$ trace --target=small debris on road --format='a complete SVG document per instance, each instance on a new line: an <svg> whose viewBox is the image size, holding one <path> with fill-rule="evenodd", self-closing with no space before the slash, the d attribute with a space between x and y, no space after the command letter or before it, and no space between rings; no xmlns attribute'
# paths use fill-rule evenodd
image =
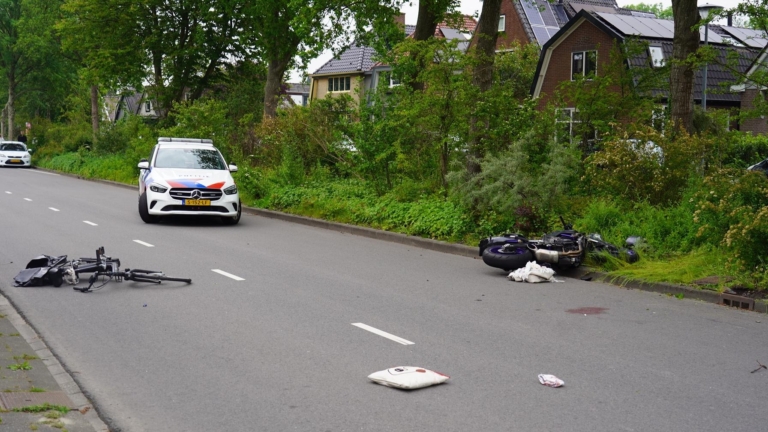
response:
<svg viewBox="0 0 768 432"><path fill-rule="evenodd" d="M371 381L384 386L397 388L407 390L411 390L430 386L444 383L450 378L447 375L423 368L410 366L400 366L372 373L368 377Z"/></svg>
<svg viewBox="0 0 768 432"><path fill-rule="evenodd" d="M758 368L752 371L751 372L751 373L755 373L763 369L768 369L768 367L766 367L766 365L761 364L758 360L757 362L759 366Z"/></svg>
<svg viewBox="0 0 768 432"><path fill-rule="evenodd" d="M564 386L564 381L553 375L545 374L538 374L538 378L541 384L549 387L556 388Z"/></svg>

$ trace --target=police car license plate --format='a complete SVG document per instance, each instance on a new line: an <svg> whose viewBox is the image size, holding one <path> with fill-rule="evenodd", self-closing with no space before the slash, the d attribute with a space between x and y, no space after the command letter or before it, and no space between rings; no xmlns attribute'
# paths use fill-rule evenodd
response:
<svg viewBox="0 0 768 432"><path fill-rule="evenodd" d="M188 199L184 201L184 205L191 206L210 206L210 200L198 200Z"/></svg>

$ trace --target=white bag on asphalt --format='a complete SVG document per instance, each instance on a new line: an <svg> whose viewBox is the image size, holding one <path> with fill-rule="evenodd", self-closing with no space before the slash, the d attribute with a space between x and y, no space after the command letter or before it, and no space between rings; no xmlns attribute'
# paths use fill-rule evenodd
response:
<svg viewBox="0 0 768 432"><path fill-rule="evenodd" d="M511 272L508 276L508 279L518 282L527 282L531 283L548 282L561 282L553 277L555 273L553 269L539 265L534 261L530 261L523 267Z"/></svg>
<svg viewBox="0 0 768 432"><path fill-rule="evenodd" d="M449 376L423 368L410 366L400 366L387 369L370 374L367 378L378 384L386 386L409 390L421 388L439 384L446 382L449 378Z"/></svg>

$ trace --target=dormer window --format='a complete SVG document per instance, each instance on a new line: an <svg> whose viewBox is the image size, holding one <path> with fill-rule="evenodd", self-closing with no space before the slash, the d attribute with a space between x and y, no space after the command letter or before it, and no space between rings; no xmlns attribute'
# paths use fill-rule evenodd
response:
<svg viewBox="0 0 768 432"><path fill-rule="evenodd" d="M499 19L498 26L498 32L504 32L506 28L506 18L504 14L502 14Z"/></svg>
<svg viewBox="0 0 768 432"><path fill-rule="evenodd" d="M655 68L659 68L664 66L665 62L663 52L661 47L655 46L649 46L649 57L651 61L651 66Z"/></svg>
<svg viewBox="0 0 768 432"><path fill-rule="evenodd" d="M145 112L147 113L151 112L152 108L151 101L145 101L144 106L145 104Z"/></svg>

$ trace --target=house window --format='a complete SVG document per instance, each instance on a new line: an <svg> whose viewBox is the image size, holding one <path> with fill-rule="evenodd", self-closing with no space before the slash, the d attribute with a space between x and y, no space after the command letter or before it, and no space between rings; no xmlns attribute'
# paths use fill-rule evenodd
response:
<svg viewBox="0 0 768 432"><path fill-rule="evenodd" d="M585 77L586 79L590 79L596 75L597 51L593 50L591 51L581 51L572 53L572 80L576 80L579 77Z"/></svg>
<svg viewBox="0 0 768 432"><path fill-rule="evenodd" d="M145 101L144 105L145 107L145 112L147 113L151 112L152 108L151 103L151 101Z"/></svg>
<svg viewBox="0 0 768 432"><path fill-rule="evenodd" d="M499 19L498 26L498 32L504 32L506 27L506 18L504 14L502 14Z"/></svg>
<svg viewBox="0 0 768 432"><path fill-rule="evenodd" d="M186 101L190 101L192 98L192 93L190 92L185 92L185 97L184 97Z"/></svg>
<svg viewBox="0 0 768 432"><path fill-rule="evenodd" d="M401 84L401 80L397 77L395 77L393 73L389 71L382 73L382 75L381 75L385 81L384 82L388 84L389 88L392 88L400 85Z"/></svg>
<svg viewBox="0 0 768 432"><path fill-rule="evenodd" d="M574 125L580 123L577 109L573 108L556 109L556 128L559 136L573 137L576 133Z"/></svg>
<svg viewBox="0 0 768 432"><path fill-rule="evenodd" d="M345 91L350 91L351 85L351 77L337 77L333 78L329 78L328 85L328 92Z"/></svg>
<svg viewBox="0 0 768 432"><path fill-rule="evenodd" d="M651 66L655 68L659 68L664 66L665 62L663 52L661 47L653 46L649 46L649 56L651 60Z"/></svg>

